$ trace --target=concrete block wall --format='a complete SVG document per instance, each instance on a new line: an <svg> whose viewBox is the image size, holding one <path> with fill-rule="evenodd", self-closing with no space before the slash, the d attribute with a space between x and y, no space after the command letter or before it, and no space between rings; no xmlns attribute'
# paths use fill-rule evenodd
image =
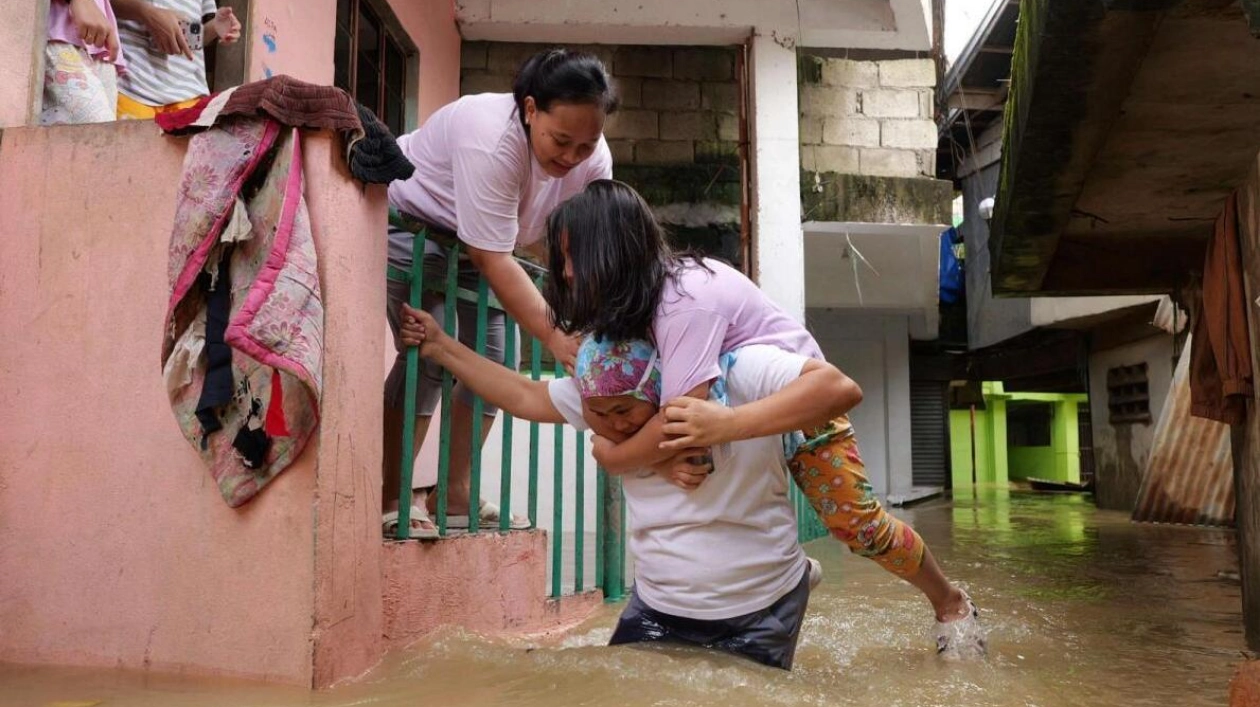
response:
<svg viewBox="0 0 1260 707"><path fill-rule="evenodd" d="M739 86L735 72L738 47L699 47L587 45L570 47L599 56L612 75L621 95L621 110L610 118L604 130L614 161L614 176L638 189L655 210L677 245L694 248L741 266L740 205L743 194L739 156ZM461 51L461 93L510 92L515 74L523 60L550 45L526 43L464 42Z"/></svg>
<svg viewBox="0 0 1260 707"><path fill-rule="evenodd" d="M1089 357L1089 373L1092 432L1096 484L1095 499L1099 508L1131 512L1135 507L1155 439L1156 424L1172 387L1174 370L1174 344L1172 336L1156 332L1150 337L1106 350L1091 351ZM1111 424L1108 406L1107 372L1112 368L1143 364L1147 365L1147 376L1152 423Z"/></svg>
<svg viewBox="0 0 1260 707"><path fill-rule="evenodd" d="M687 47L591 45L572 47L598 56L613 75L621 94L622 107L606 126L606 137L617 164L680 164L728 161L736 153L739 136L738 91L735 74L736 49L723 47ZM549 45L525 43L465 42L461 49L461 94L510 91L515 72L525 59Z"/></svg>
<svg viewBox="0 0 1260 707"><path fill-rule="evenodd" d="M933 117L933 94L936 76L934 62L928 58L905 58L864 60L803 54L800 58L800 120L802 169L807 172L832 172L877 177L913 178L934 175L937 132Z"/></svg>

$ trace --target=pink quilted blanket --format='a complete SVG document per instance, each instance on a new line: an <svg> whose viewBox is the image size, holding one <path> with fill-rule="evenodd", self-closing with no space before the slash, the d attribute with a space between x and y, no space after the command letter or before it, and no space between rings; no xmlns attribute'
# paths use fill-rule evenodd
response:
<svg viewBox="0 0 1260 707"><path fill-rule="evenodd" d="M169 277L171 288L162 352L163 371L173 411L185 437L201 455L227 504L235 508L247 502L298 458L319 424L324 316L313 237L303 194L301 142L297 130L263 118L231 119L190 139L170 244Z"/></svg>

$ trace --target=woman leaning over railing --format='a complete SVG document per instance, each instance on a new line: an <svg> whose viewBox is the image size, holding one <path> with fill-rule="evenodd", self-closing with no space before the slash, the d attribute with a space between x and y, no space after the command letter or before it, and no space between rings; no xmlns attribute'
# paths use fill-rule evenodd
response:
<svg viewBox="0 0 1260 707"><path fill-rule="evenodd" d="M592 181L611 177L612 159L602 135L605 118L616 110L618 101L604 66L593 56L553 48L533 56L521 66L511 94L468 95L438 110L420 129L399 138L399 146L417 168L412 178L389 187L390 206L421 224L429 234L423 258L424 274L446 274L449 248L440 241L459 241L458 287L475 291L482 275L505 312L527 332L544 343L566 369L572 365L578 342L551 327L547 307L529 275L511 255L516 248L533 246L544 237L546 217L553 208ZM500 509L492 503L470 500L469 473L472 444L482 445L497 411L486 406L484 424L474 425L472 392L457 384L452 401L450 471L446 505L448 529L458 530L475 518L489 527L499 527ZM387 315L399 353L385 385L383 497L383 532L394 537L398 525L405 400L405 355L399 343L399 309L411 294L409 282L389 279ZM415 398L415 434L411 454L414 459L440 396L442 375L440 367L423 361ZM438 502L419 489L412 492L407 538L437 537L430 515ZM396 271L410 271L413 259L413 232L390 225L389 263ZM490 312L484 345L487 358L504 361L504 311ZM460 339L471 347L476 333L476 305L460 300L455 308ZM444 296L426 291L421 305L442 322ZM472 440L474 427L481 427L482 439Z"/></svg>

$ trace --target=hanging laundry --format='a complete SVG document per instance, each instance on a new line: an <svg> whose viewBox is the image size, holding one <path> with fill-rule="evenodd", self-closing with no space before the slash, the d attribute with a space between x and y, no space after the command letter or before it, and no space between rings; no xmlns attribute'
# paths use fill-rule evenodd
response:
<svg viewBox="0 0 1260 707"><path fill-rule="evenodd" d="M355 103L363 127L364 133L361 139L347 141L347 157L351 172L357 179L369 183L387 184L395 180L405 180L412 176L415 167L398 146L396 138L390 131L377 117L375 113L361 104Z"/></svg>
<svg viewBox="0 0 1260 707"><path fill-rule="evenodd" d="M169 397L181 431L206 462L224 500L232 507L243 505L296 460L318 427L322 372L324 312L313 237L303 193L302 153L298 130L265 118L237 118L192 137L188 147L170 246L169 277L171 287L162 356Z"/></svg>
<svg viewBox="0 0 1260 707"><path fill-rule="evenodd" d="M1191 349L1190 380L1193 415L1234 425L1244 423L1246 414L1246 403L1254 394L1246 299L1242 268L1238 211L1238 195L1236 191L1228 197L1224 210L1217 220L1213 236L1209 242L1205 259L1201 302L1196 309L1193 334L1196 345Z"/></svg>
<svg viewBox="0 0 1260 707"><path fill-rule="evenodd" d="M1171 297L1164 295L1160 299L1150 324L1172 335L1181 334L1187 327L1188 316L1179 304L1173 301Z"/></svg>
<svg viewBox="0 0 1260 707"><path fill-rule="evenodd" d="M324 316L314 242L303 192L300 127L332 130L342 135L351 172L363 182L384 183L409 177L414 169L386 127L342 90L278 76L208 96L186 110L158 115L157 122L169 134L191 134L170 245L169 279L171 288L162 358L165 380L175 416L186 438L203 457L225 501L233 508L244 504L296 460L318 427L321 388Z"/></svg>
<svg viewBox="0 0 1260 707"><path fill-rule="evenodd" d="M347 161L352 175L362 182L384 184L411 177L415 168L402 152L388 128L369 110L358 104L342 89L303 82L285 75L279 75L268 79L234 87L201 99L189 108L158 115L155 120L169 134L186 134L209 128L226 118L246 116L271 118L289 126L332 130L340 134L345 144Z"/></svg>
<svg viewBox="0 0 1260 707"><path fill-rule="evenodd" d="M939 277L939 301L948 304L957 302L963 295L965 287L965 280L962 263L958 257L955 247L960 238L956 228L951 227L940 234Z"/></svg>

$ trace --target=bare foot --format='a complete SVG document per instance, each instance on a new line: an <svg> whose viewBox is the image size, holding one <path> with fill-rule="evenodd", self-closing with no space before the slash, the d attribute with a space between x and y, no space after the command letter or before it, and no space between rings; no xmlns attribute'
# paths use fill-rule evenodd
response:
<svg viewBox="0 0 1260 707"><path fill-rule="evenodd" d="M983 659L987 653L987 632L980 622L978 609L966 594L955 587L954 591L962 596L963 613L958 614L949 605L953 604L953 600L947 601L943 612L938 609L938 619L935 629L938 655L947 660L972 660Z"/></svg>

